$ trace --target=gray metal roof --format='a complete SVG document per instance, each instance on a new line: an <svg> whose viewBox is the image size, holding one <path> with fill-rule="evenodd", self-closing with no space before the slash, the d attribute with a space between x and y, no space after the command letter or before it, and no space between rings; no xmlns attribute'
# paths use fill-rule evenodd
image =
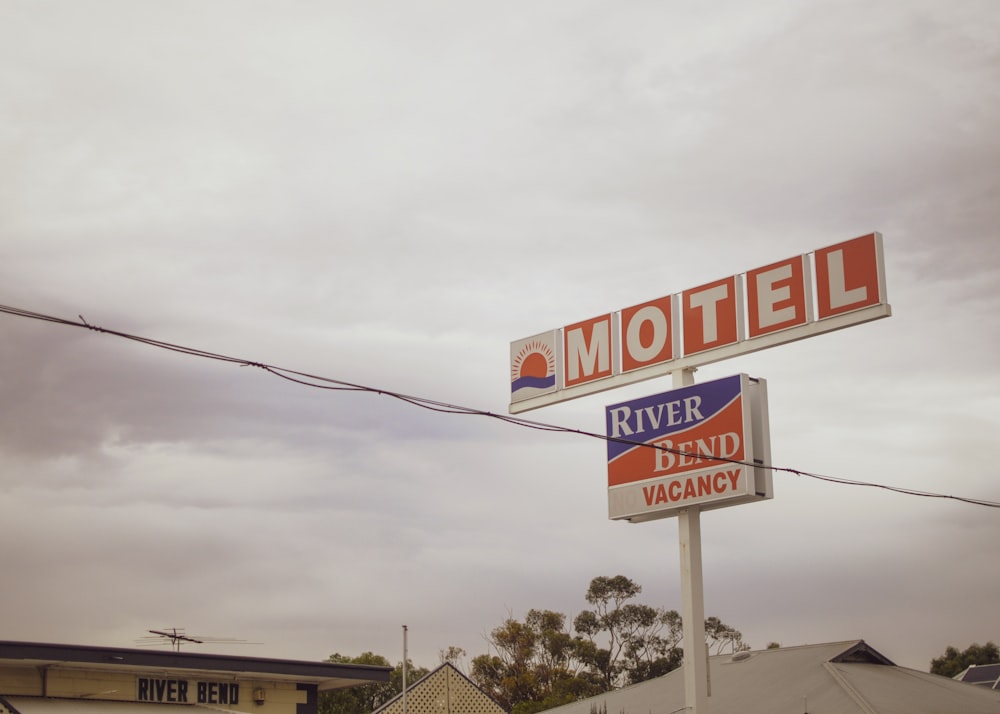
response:
<svg viewBox="0 0 1000 714"><path fill-rule="evenodd" d="M1000 689L1000 662L995 664L975 665L971 665L960 673L954 677L954 679L968 683Z"/></svg>
<svg viewBox="0 0 1000 714"><path fill-rule="evenodd" d="M354 686L371 682L388 682L392 668L381 666L249 657L187 652L159 651L29 642L0 641L0 662L6 661L23 664L141 671L151 668L166 670L182 670L194 673L222 673L266 676L270 678L317 684L320 690Z"/></svg>
<svg viewBox="0 0 1000 714"><path fill-rule="evenodd" d="M1000 693L940 676L899 667L861 640L764 650L710 657L710 696L708 702L710 714L794 714L835 712L848 714L1000 714ZM662 677L550 710L545 714L590 714L594 711L610 714L673 714L685 708L683 670L678 669Z"/></svg>

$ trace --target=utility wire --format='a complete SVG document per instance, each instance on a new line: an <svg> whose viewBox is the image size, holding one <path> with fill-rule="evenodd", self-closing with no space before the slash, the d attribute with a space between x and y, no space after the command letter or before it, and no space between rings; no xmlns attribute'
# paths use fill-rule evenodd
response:
<svg viewBox="0 0 1000 714"><path fill-rule="evenodd" d="M574 434L610 442L655 449L681 456L730 463L751 468L763 468L835 484L873 488L906 495L928 498L952 500L964 503L992 508L1000 508L1000 503L991 501L829 476L791 468L742 461L699 452L690 452L660 445L613 437L598 433L565 427L448 403L321 376L246 359L239 358L135 335L91 324L80 314L78 322L18 308L0 305L0 313L85 329L196 357L257 368L282 379L304 386L325 390L366 392L386 396L422 408L441 413L485 417L527 428L544 431Z"/></svg>

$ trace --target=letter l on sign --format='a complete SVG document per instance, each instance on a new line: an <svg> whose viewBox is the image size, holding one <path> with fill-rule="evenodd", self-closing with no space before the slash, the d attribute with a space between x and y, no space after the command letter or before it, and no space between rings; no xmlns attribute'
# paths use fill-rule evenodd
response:
<svg viewBox="0 0 1000 714"><path fill-rule="evenodd" d="M882 237L873 233L815 251L817 290L817 312L819 320L878 304L883 300L885 282L877 256L881 251L877 243Z"/></svg>

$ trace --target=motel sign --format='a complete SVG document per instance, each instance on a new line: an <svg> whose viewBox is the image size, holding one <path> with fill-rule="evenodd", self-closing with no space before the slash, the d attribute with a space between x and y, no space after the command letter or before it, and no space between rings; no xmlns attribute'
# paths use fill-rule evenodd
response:
<svg viewBox="0 0 1000 714"><path fill-rule="evenodd" d="M708 712L707 650L705 643L700 511L772 498L766 383L743 374L695 385L692 374L694 367L892 315L886 300L882 236L873 233L692 288L510 343L512 414L672 373L675 390L606 406L609 518L637 522L677 516L681 567L685 710L698 714Z"/></svg>
<svg viewBox="0 0 1000 714"><path fill-rule="evenodd" d="M511 413L518 413L835 330L892 315L886 300L882 236L876 232L692 288L516 341L511 343Z"/></svg>

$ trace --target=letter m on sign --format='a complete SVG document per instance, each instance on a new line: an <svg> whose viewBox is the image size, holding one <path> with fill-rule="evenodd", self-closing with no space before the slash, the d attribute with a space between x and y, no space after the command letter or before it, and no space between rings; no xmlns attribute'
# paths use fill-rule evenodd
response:
<svg viewBox="0 0 1000 714"><path fill-rule="evenodd" d="M570 325L563 329L564 351L563 349L565 383L567 387L611 376L614 372L613 365L617 356L613 353L612 334L612 321L613 317L611 313Z"/></svg>

